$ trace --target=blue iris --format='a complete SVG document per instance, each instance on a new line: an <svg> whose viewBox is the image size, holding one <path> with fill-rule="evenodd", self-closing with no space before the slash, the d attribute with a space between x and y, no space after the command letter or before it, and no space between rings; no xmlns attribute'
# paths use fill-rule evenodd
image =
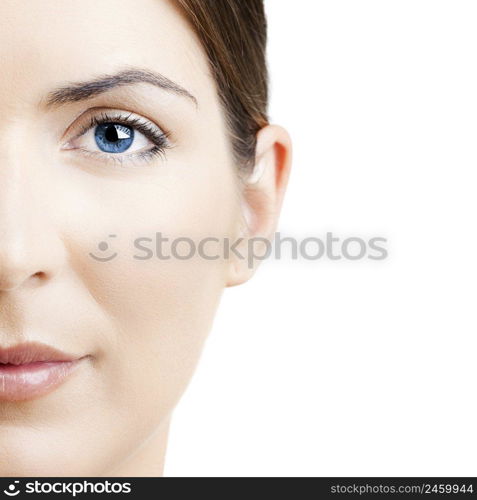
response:
<svg viewBox="0 0 477 500"><path fill-rule="evenodd" d="M98 125L95 130L95 141L101 151L108 153L121 153L129 149L134 139L134 129L130 127L117 123L108 122Z"/></svg>

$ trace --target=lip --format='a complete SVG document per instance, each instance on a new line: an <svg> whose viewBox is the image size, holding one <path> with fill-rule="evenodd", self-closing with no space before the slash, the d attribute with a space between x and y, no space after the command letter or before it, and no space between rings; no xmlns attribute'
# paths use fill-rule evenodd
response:
<svg viewBox="0 0 477 500"><path fill-rule="evenodd" d="M61 385L85 357L79 357L70 355L44 344L36 343L25 343L6 348L0 347L0 401L22 401L46 395Z"/></svg>

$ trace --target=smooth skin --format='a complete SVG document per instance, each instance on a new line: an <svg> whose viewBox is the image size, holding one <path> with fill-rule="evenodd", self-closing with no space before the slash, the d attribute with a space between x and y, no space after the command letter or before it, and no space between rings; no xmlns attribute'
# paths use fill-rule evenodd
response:
<svg viewBox="0 0 477 500"><path fill-rule="evenodd" d="M172 0L24 0L1 0L0 5L0 331L0 346L6 347L29 341L44 343L86 360L57 390L27 401L0 402L0 476L162 476L170 415L192 376L224 288L246 282L254 272L242 259L133 259L131 248L136 237L151 237L158 231L168 237L206 238L269 237L274 233L289 173L291 158L290 138L284 129L270 124L258 133L255 176L244 178L233 156L216 87L202 47ZM132 116L168 134L168 147L161 155L146 159L139 155L153 144L137 131L139 153L106 154L95 148L94 127L85 132L92 119L103 114ZM127 83L81 100L51 103L52 92L67 85L86 82L134 68L159 73L195 98L145 82ZM118 255L107 263L93 259L90 253L102 254L97 245L104 240Z"/></svg>

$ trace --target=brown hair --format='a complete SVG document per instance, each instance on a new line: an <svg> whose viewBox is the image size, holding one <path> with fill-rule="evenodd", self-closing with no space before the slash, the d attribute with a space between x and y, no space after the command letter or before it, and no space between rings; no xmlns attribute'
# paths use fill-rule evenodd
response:
<svg viewBox="0 0 477 500"><path fill-rule="evenodd" d="M203 46L216 82L231 137L233 150L240 166L247 169L253 165L256 145L256 133L268 123L268 75L266 59L267 27L263 0L177 0Z"/></svg>

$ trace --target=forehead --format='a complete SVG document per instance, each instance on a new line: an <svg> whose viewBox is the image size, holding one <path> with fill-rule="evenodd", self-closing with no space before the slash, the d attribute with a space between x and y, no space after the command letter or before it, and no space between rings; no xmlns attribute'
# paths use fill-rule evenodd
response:
<svg viewBox="0 0 477 500"><path fill-rule="evenodd" d="M22 0L1 0L0 5L0 63L2 67L2 76L0 80L0 96L7 100L19 99L22 103L41 96L62 82L83 80L101 73L111 73L126 66L138 66L155 70L186 88L195 95L203 94L210 86L210 76L205 55L193 32L172 0Z"/></svg>

